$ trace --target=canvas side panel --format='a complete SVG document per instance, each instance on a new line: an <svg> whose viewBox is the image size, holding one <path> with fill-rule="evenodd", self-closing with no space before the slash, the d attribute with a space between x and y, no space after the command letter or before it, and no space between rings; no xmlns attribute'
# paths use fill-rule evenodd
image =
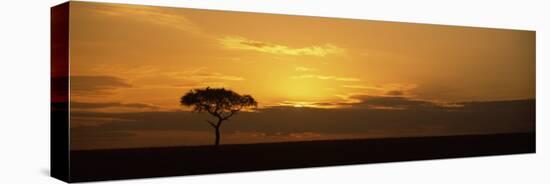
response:
<svg viewBox="0 0 550 184"><path fill-rule="evenodd" d="M51 145L51 176L58 179L68 182L70 177L69 168L69 97L69 23L69 1L51 8L51 94L51 123L50 128L51 133L50 137Z"/></svg>

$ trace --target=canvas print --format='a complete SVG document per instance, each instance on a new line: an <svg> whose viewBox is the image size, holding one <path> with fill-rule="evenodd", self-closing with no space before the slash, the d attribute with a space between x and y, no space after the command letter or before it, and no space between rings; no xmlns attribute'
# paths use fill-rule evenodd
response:
<svg viewBox="0 0 550 184"><path fill-rule="evenodd" d="M530 31L332 18L118 4L83 2L70 2L52 8L52 175L70 182L218 173L448 158L535 152L535 31Z"/></svg>

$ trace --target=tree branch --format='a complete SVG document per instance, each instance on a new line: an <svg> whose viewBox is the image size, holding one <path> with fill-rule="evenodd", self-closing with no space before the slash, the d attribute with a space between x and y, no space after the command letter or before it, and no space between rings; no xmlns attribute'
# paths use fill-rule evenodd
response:
<svg viewBox="0 0 550 184"><path fill-rule="evenodd" d="M207 112L213 116L214 116L220 119L224 119L219 115L221 114L218 114L217 110L212 111L210 108L206 108Z"/></svg>
<svg viewBox="0 0 550 184"><path fill-rule="evenodd" d="M223 120L227 120L228 119L238 112L243 108L241 107L242 108L235 109L230 111L230 114L225 117L223 117Z"/></svg>
<svg viewBox="0 0 550 184"><path fill-rule="evenodd" d="M216 128L216 125L212 122L208 120L205 121L210 124L212 127Z"/></svg>

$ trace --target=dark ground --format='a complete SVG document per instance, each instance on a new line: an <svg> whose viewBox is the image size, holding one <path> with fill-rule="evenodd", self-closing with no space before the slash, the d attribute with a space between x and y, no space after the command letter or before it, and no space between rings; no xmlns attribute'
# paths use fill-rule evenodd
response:
<svg viewBox="0 0 550 184"><path fill-rule="evenodd" d="M218 150L213 150L211 146L127 149L107 150L71 151L70 159L71 171L71 182L120 179L184 175L263 170L355 164L449 158L526 153L535 153L535 133L518 133L515 134L477 135L431 137L366 139L277 143L234 145L221 145Z"/></svg>

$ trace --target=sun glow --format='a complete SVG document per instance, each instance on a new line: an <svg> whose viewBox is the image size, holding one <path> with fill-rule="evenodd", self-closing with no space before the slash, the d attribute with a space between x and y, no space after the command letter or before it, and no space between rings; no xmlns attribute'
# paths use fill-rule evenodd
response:
<svg viewBox="0 0 550 184"><path fill-rule="evenodd" d="M309 100L326 98L328 94L324 91L325 86L322 81L311 80L303 79L286 79L281 82L281 88L279 89L283 89L282 94L286 96L288 100L305 100L309 101Z"/></svg>

